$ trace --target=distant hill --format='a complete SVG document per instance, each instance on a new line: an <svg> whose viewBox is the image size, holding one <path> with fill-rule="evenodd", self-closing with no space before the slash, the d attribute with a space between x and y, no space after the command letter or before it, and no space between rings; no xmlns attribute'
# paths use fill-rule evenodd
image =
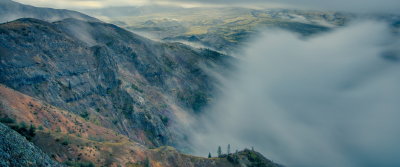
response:
<svg viewBox="0 0 400 167"><path fill-rule="evenodd" d="M238 8L227 7L213 8L181 8L171 7L171 11L166 7L162 8L138 7L113 7L108 8L84 11L97 17L102 18L106 21L120 26L149 38L167 41L172 41L181 42L196 47L210 48L222 52L230 54L234 54L238 52L240 47L254 37L261 30L271 28L277 28L286 30L306 36L328 31L345 25L352 20L363 19L368 19L379 20L391 23L395 26L399 27L400 16L396 15L366 15L338 12L284 9L260 9Z"/></svg>
<svg viewBox="0 0 400 167"><path fill-rule="evenodd" d="M92 21L99 22L100 20L78 12L69 10L60 9L44 8L36 7L15 2L11 0L0 0L0 23L5 22L12 21L21 18L34 18L52 22L52 21L56 21L68 18L73 18L88 21Z"/></svg>
<svg viewBox="0 0 400 167"><path fill-rule="evenodd" d="M158 7L113 7L108 8L84 11L111 23L116 24L134 32L138 33L150 38L167 41L175 41L184 43L196 47L203 47L227 53L235 53L239 47L254 35L261 29L266 28L280 28L295 32L304 35L308 35L326 31L334 27L342 25L349 19L349 15L335 12L324 12L277 9L258 9L226 7L214 8L194 8ZM194 37L197 40L193 41Z"/></svg>

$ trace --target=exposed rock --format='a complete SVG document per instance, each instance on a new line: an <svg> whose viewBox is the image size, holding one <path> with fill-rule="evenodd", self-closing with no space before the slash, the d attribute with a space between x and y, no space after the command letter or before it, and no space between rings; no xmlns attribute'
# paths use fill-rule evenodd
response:
<svg viewBox="0 0 400 167"><path fill-rule="evenodd" d="M22 136L13 130L4 125L5 124L0 123L0 166L4 167L13 166L41 166L46 167L63 166L56 162L51 159L44 153L38 148L28 141Z"/></svg>

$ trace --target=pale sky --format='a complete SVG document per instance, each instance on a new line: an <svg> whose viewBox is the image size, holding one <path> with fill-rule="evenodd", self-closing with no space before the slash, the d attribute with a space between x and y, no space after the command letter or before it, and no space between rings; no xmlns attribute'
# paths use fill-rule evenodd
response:
<svg viewBox="0 0 400 167"><path fill-rule="evenodd" d="M64 8L72 9L93 8L101 8L115 6L132 6L155 5L160 5L177 6L187 7L210 6L214 6L217 4L211 3L202 3L194 1L182 2L184 1L166 0L13 0L21 3L41 7Z"/></svg>
<svg viewBox="0 0 400 167"><path fill-rule="evenodd" d="M100 8L114 6L125 6L129 5L136 6L157 4L158 5L165 5L189 7L208 6L243 6L252 7L250 6L259 7L285 7L300 8L322 10L328 10L341 11L356 12L371 13L369 12L394 13L400 13L400 0L14 0L22 3L42 7L65 8L70 9L93 8Z"/></svg>

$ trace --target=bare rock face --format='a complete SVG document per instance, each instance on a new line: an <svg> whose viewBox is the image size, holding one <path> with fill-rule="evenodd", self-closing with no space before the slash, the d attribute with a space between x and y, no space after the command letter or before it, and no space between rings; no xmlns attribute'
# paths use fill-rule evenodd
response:
<svg viewBox="0 0 400 167"><path fill-rule="evenodd" d="M62 166L56 162L51 159L37 147L28 141L22 136L13 130L4 125L5 124L0 123L0 166L4 167L13 166L41 166L45 167Z"/></svg>
<svg viewBox="0 0 400 167"><path fill-rule="evenodd" d="M51 23L35 19L21 19L0 25L0 83L23 93L79 115L88 120L119 132L147 146L175 145L185 137L180 136L176 127L180 121L178 115L183 112L190 113L200 112L212 97L216 80L204 71L212 68L218 71L224 71L228 65L230 58L212 51L195 49L176 43L159 43L141 37L110 24L69 19Z"/></svg>

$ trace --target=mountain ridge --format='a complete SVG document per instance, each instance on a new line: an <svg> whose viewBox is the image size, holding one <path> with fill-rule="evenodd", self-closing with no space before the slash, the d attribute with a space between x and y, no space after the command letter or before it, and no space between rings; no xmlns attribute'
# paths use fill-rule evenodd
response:
<svg viewBox="0 0 400 167"><path fill-rule="evenodd" d="M26 5L10 0L0 0L0 23L5 22L12 21L21 18L35 18L51 22L54 21L61 20L67 18L73 18L87 21L100 22L102 22L100 20L90 16L83 14L79 12L70 10L62 9L45 8L30 6L31 5Z"/></svg>
<svg viewBox="0 0 400 167"><path fill-rule="evenodd" d="M131 137L145 144L158 146L173 143L167 127L177 125L177 116L191 110L196 111L208 103L207 99L211 97L214 89L212 77L204 71L203 67L224 69L225 60L232 59L211 51L193 49L177 43L158 43L150 41L119 28L108 24L79 21L78 27L87 26L92 29L85 34L97 44L92 46L74 36L71 27L76 29L77 24L69 20L51 23L33 19L20 19L15 21L0 25L0 41L1 61L0 66L2 78L0 82L12 88L80 115L95 116L90 119L101 120L104 125ZM143 133L132 134L131 127ZM151 136L151 138L141 138L144 136ZM172 93L173 97L168 97ZM29 47L29 53L26 52Z"/></svg>

